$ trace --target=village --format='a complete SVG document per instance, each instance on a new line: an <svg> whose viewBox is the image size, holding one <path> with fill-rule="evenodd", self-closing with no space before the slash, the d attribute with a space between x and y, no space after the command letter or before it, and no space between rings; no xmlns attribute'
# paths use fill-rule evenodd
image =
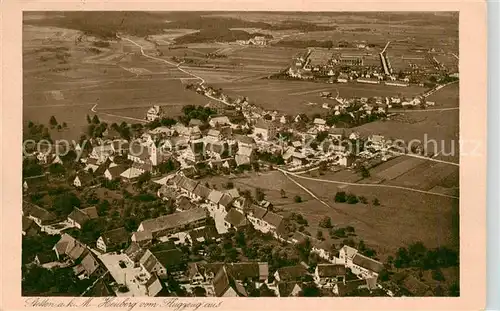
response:
<svg viewBox="0 0 500 311"><path fill-rule="evenodd" d="M119 70L123 76L102 89L74 94L69 91L50 91L48 100L87 101L75 115L55 113L44 119L27 119L23 135L22 261L23 295L111 296L124 297L322 297L379 296L391 297L457 295L458 253L448 245L450 215L458 199L457 164L448 159L444 147L431 149L417 139L417 126L447 135L453 128L436 111L458 112L446 95L431 96L436 92L458 81L458 74L437 60L442 51L419 49L413 65L396 73L398 57L388 56L389 42L383 47L357 43L356 50L349 52L340 40L333 48L308 47L300 54L277 45L286 35L269 36L258 32L229 42L197 42L199 33L188 33L178 42L149 35L138 37L122 32L113 32L112 40L94 42L110 51L84 59L88 63L112 56L121 59L100 72ZM256 64L254 69L241 67L244 62L260 62L259 56L269 52L281 57L272 74ZM219 65L231 61L231 70L252 73L256 77L226 80ZM127 100L114 95L127 89L128 82L135 93ZM438 226L446 238L427 234ZM285 70L280 66L294 56ZM204 66L187 61L191 57ZM207 70L213 70L219 77L215 78ZM444 90L452 93L456 85ZM220 44L214 49L204 45Z"/></svg>

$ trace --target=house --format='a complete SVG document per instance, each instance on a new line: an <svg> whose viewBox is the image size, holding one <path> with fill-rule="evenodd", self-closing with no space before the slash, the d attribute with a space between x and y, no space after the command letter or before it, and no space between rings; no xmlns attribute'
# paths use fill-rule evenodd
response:
<svg viewBox="0 0 500 311"><path fill-rule="evenodd" d="M75 177L73 181L73 185L78 188L84 187L90 185L93 179L92 175L88 174L80 173Z"/></svg>
<svg viewBox="0 0 500 311"><path fill-rule="evenodd" d="M63 163L63 162L59 156L60 155L56 154L52 162L52 164L58 164L62 165Z"/></svg>
<svg viewBox="0 0 500 311"><path fill-rule="evenodd" d="M83 258L89 251L86 245L80 242L68 234L67 233L63 233L60 240L54 245L53 249L58 259L61 260L66 258L72 260L73 262L79 259L83 259Z"/></svg>
<svg viewBox="0 0 500 311"><path fill-rule="evenodd" d="M353 295L357 295L358 290L369 289L367 290L373 289L375 285L374 282L370 279L359 279L355 280L352 280L343 282L339 282L334 285L332 291L339 296L343 297L344 296Z"/></svg>
<svg viewBox="0 0 500 311"><path fill-rule="evenodd" d="M211 190L207 199L207 200L211 205L214 208L220 208L219 205L219 203L223 195L223 193L217 190Z"/></svg>
<svg viewBox="0 0 500 311"><path fill-rule="evenodd" d="M239 281L251 281L257 283L263 283L267 281L269 276L269 267L267 262L248 261L248 262L229 263L225 265L228 273L234 280Z"/></svg>
<svg viewBox="0 0 500 311"><path fill-rule="evenodd" d="M38 234L41 230L39 226L37 225L33 219L23 216L22 217L22 235L25 236L34 236Z"/></svg>
<svg viewBox="0 0 500 311"><path fill-rule="evenodd" d="M315 127L318 131L322 131L326 129L327 128L326 121L323 119L319 118L315 118L313 121L313 123Z"/></svg>
<svg viewBox="0 0 500 311"><path fill-rule="evenodd" d="M256 146L256 142L255 141L252 137L244 135L236 134L235 134L233 138L237 143L238 144L238 148L245 147L253 148Z"/></svg>
<svg viewBox="0 0 500 311"><path fill-rule="evenodd" d="M134 241L137 245L142 246L151 243L152 239L153 239L152 234L151 232L147 231L141 231L137 232L133 232L131 238L131 240L134 244Z"/></svg>
<svg viewBox="0 0 500 311"><path fill-rule="evenodd" d="M176 209L179 211L184 211L192 209L198 206L190 201L192 200L185 196L181 196L177 198L176 203Z"/></svg>
<svg viewBox="0 0 500 311"><path fill-rule="evenodd" d="M278 285L278 296L281 297L298 297L303 288L302 283L302 282L295 281L292 281L288 282L280 282Z"/></svg>
<svg viewBox="0 0 500 311"><path fill-rule="evenodd" d="M139 262L140 267L145 271L146 271L151 275L155 274L161 277L165 276L167 275L167 271L165 267L160 263L156 257L150 250L146 250L140 259Z"/></svg>
<svg viewBox="0 0 500 311"><path fill-rule="evenodd" d="M207 138L208 138L214 141L218 141L222 139L222 135L220 131L215 129L210 129L207 134Z"/></svg>
<svg viewBox="0 0 500 311"><path fill-rule="evenodd" d="M296 266L292 266L282 267L276 270L274 277L277 282L278 282L301 281L305 276L309 274L306 268L302 265L294 265Z"/></svg>
<svg viewBox="0 0 500 311"><path fill-rule="evenodd" d="M203 122L201 120L193 118L194 119L190 119L188 126L191 127L197 126L198 127L203 125Z"/></svg>
<svg viewBox="0 0 500 311"><path fill-rule="evenodd" d="M47 185L48 181L47 175L43 174L43 175L34 176L30 177L26 177L23 182L23 190L26 191L30 191L34 192L39 190Z"/></svg>
<svg viewBox="0 0 500 311"><path fill-rule="evenodd" d="M314 253L318 254L319 257L330 262L334 260L336 264L337 262L334 258L334 256L335 248L331 242L323 241L316 241L316 243L313 243L313 246L311 250ZM338 262L341 262L340 259Z"/></svg>
<svg viewBox="0 0 500 311"><path fill-rule="evenodd" d="M227 125L231 125L231 123L228 117L226 116L211 116L209 119L209 125L214 128L218 126Z"/></svg>
<svg viewBox="0 0 500 311"><path fill-rule="evenodd" d="M356 80L358 83L375 84L379 84L380 82L380 80L375 78L359 78Z"/></svg>
<svg viewBox="0 0 500 311"><path fill-rule="evenodd" d="M86 166L85 166L83 170L90 173L93 173L97 171L100 165L100 161L94 158L87 158L85 162L84 162Z"/></svg>
<svg viewBox="0 0 500 311"><path fill-rule="evenodd" d="M162 216L155 218L142 221L137 229L138 233L142 231L151 232L153 238L156 238L183 231L200 227L206 224L208 216L206 210L200 207L184 211Z"/></svg>
<svg viewBox="0 0 500 311"><path fill-rule="evenodd" d="M208 197L211 191L211 189L210 189L205 186L201 184L197 184L193 191L192 192L192 197L197 200L206 200Z"/></svg>
<svg viewBox="0 0 500 311"><path fill-rule="evenodd" d="M250 147L243 146L239 147L236 155L235 158L236 163L238 166L243 165L248 165L254 162L255 158L254 149L251 147Z"/></svg>
<svg viewBox="0 0 500 311"><path fill-rule="evenodd" d="M314 278L315 283L320 287L324 287L331 288L338 282L344 282L346 273L346 269L345 265L341 264L318 264L315 269Z"/></svg>
<svg viewBox="0 0 500 311"><path fill-rule="evenodd" d="M126 171L128 169L121 165L114 165L116 166L111 166L106 169L104 173L104 177L108 180L114 180L120 178L122 173Z"/></svg>
<svg viewBox="0 0 500 311"><path fill-rule="evenodd" d="M225 263L211 263L197 262L195 263L188 263L187 272L187 277L192 285L201 285L199 284L207 285L212 283L217 273L221 270Z"/></svg>
<svg viewBox="0 0 500 311"><path fill-rule="evenodd" d="M129 246L124 252L130 261L130 262L134 264L134 267L139 267L140 263L140 259L141 259L145 252L145 251L139 244L135 242L131 242Z"/></svg>
<svg viewBox="0 0 500 311"><path fill-rule="evenodd" d="M343 128L330 128L328 131L328 135L333 139L340 141L344 138L345 133L345 129Z"/></svg>
<svg viewBox="0 0 500 311"><path fill-rule="evenodd" d="M226 195L227 194L234 200L240 197L240 195L238 189L234 188L230 188L232 189L225 190Z"/></svg>
<svg viewBox="0 0 500 311"><path fill-rule="evenodd" d="M337 82L340 83L347 83L349 79L349 76L347 74L341 73L337 78Z"/></svg>
<svg viewBox="0 0 500 311"><path fill-rule="evenodd" d="M59 264L58 259L54 251L46 251L36 254L34 261L35 264L44 268L50 269L51 268L58 265Z"/></svg>
<svg viewBox="0 0 500 311"><path fill-rule="evenodd" d="M194 192L195 188L198 186L199 182L195 180L179 175L176 175L173 179L172 177L172 182L175 188L179 189L182 193L194 199L198 197L196 195Z"/></svg>
<svg viewBox="0 0 500 311"><path fill-rule="evenodd" d="M23 212L24 216L34 221L38 226L42 228L43 232L44 226L52 224L57 222L58 220L56 215L52 213L41 207L31 203L23 201Z"/></svg>
<svg viewBox="0 0 500 311"><path fill-rule="evenodd" d="M155 257L158 261L167 271L171 272L175 271L184 270L183 263L184 265L184 253L180 250L174 247L170 247L167 249L161 249L155 250L151 249Z"/></svg>
<svg viewBox="0 0 500 311"><path fill-rule="evenodd" d="M256 230L266 233L270 232L276 237L282 236L285 231L285 226L283 217L273 212L269 211L265 208L259 206L253 205L249 212L247 217L250 222Z"/></svg>
<svg viewBox="0 0 500 311"><path fill-rule="evenodd" d="M158 295L163 289L163 286L156 273L152 273L150 278L149 278L145 284L146 290L146 295L150 297L154 297Z"/></svg>
<svg viewBox="0 0 500 311"><path fill-rule="evenodd" d="M89 157L97 160L97 164L99 164L103 162L111 156L114 152L114 148L112 144L104 144L106 145L95 146L92 150L89 156Z"/></svg>
<svg viewBox="0 0 500 311"><path fill-rule="evenodd" d="M97 273L103 270L100 266L99 262L97 260L91 252L87 252L85 256L83 258L81 262L81 263L74 267L73 268L74 271L76 276L81 279L90 277L96 273Z"/></svg>
<svg viewBox="0 0 500 311"><path fill-rule="evenodd" d="M129 234L123 226L119 228L115 229L104 232L97 240L96 245L98 249L105 253L116 250L120 250L126 247L126 246L129 241Z"/></svg>
<svg viewBox="0 0 500 311"><path fill-rule="evenodd" d="M237 230L247 225L247 220L245 216L240 212L235 209L230 209L224 219L224 224L226 228L233 228Z"/></svg>
<svg viewBox="0 0 500 311"><path fill-rule="evenodd" d="M220 241L220 234L219 234L214 226L205 226L205 227L194 229L188 232L187 236L186 237L190 242L192 245L196 240L196 242L213 241Z"/></svg>
<svg viewBox="0 0 500 311"><path fill-rule="evenodd" d="M297 244L304 243L307 239L312 240L312 237L309 236L301 232L297 231L295 231L288 241L294 244Z"/></svg>
<svg viewBox="0 0 500 311"><path fill-rule="evenodd" d="M89 207L82 209L75 207L72 212L68 215L67 220L70 224L79 229L82 229L83 225L88 221L92 219L97 219L99 216L96 207L92 206L94 207Z"/></svg>
<svg viewBox="0 0 500 311"><path fill-rule="evenodd" d="M293 152L291 156L292 165L297 166L299 166L304 165L308 163L307 157L304 153L300 152Z"/></svg>
<svg viewBox="0 0 500 311"><path fill-rule="evenodd" d="M355 248L345 245L339 250L339 259L343 262L345 266L349 267L352 265L352 261L354 257L357 253L358 252Z"/></svg>
<svg viewBox="0 0 500 311"><path fill-rule="evenodd" d="M159 119L161 114L161 110L160 106L156 105L155 105L148 109L148 110L146 114L146 120L149 121L153 121Z"/></svg>
<svg viewBox="0 0 500 311"><path fill-rule="evenodd" d="M357 275L365 279L369 277L376 277L384 269L384 265L382 263L359 253L356 253L353 258L352 262L349 266L352 272Z"/></svg>
<svg viewBox="0 0 500 311"><path fill-rule="evenodd" d="M418 280L415 276L411 275L407 275L403 280L402 282L402 286L413 296L418 297L428 296L432 296L432 291L429 286L422 282Z"/></svg>
<svg viewBox="0 0 500 311"><path fill-rule="evenodd" d="M233 278L227 273L225 265L223 266L216 275L213 280L214 293L216 297L233 297L248 296L244 286L240 282L235 282Z"/></svg>
<svg viewBox="0 0 500 311"><path fill-rule="evenodd" d="M254 127L254 134L258 137L265 141L269 141L274 139L275 138L277 133L277 129L276 125L272 122L262 119L258 119Z"/></svg>

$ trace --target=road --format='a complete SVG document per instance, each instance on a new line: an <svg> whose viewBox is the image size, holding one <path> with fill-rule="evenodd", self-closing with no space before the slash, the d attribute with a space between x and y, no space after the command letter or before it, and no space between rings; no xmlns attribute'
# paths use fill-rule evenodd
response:
<svg viewBox="0 0 500 311"><path fill-rule="evenodd" d="M390 185L376 184L351 183L342 181L338 181L321 179L302 176L297 173L293 173L279 168L276 168L286 176L289 175L299 178L309 180L320 182L331 183L336 184L340 184L352 186L366 187L385 188L396 189L432 195L456 199L460 198L457 196L450 195L421 190L407 187ZM303 185L300 187L304 189ZM317 199L319 198L314 197ZM324 202L321 203L325 204Z"/></svg>
<svg viewBox="0 0 500 311"><path fill-rule="evenodd" d="M200 85L204 85L205 81L202 77L192 73L181 67L183 62L179 63L175 63L161 58L155 57L145 53L144 49L141 45L134 41L128 38L124 37L118 37L121 39L131 43L140 48L141 55L147 58L165 63L171 66L175 67L180 71L190 76L195 79L200 80ZM137 122L146 123L146 120L118 115L107 113L99 112L99 114L114 117L130 120L137 121ZM204 95L211 99L222 103L226 105L230 105L230 104L222 100L209 95ZM91 109L92 112L97 113L97 109L98 104L96 103ZM190 78L178 78L179 80L188 79L192 79Z"/></svg>

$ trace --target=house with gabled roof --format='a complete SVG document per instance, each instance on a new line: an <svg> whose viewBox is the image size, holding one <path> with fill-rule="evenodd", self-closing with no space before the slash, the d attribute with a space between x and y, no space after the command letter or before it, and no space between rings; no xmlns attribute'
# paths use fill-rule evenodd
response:
<svg viewBox="0 0 500 311"><path fill-rule="evenodd" d="M89 207L82 209L80 209L76 207L74 207L73 211L68 215L67 220L67 221L75 227L79 229L82 229L83 225L88 221L92 219L97 219L99 216L97 212L97 210L95 206L91 206L93 207Z"/></svg>
<svg viewBox="0 0 500 311"><path fill-rule="evenodd" d="M332 288L336 283L340 282L344 282L347 271L345 265L341 264L317 264L314 275L314 280L318 287L323 287Z"/></svg>
<svg viewBox="0 0 500 311"><path fill-rule="evenodd" d="M41 230L41 228L37 225L33 219L23 216L22 217L22 235L25 236L34 236L38 234Z"/></svg>
<svg viewBox="0 0 500 311"><path fill-rule="evenodd" d="M78 188L86 187L86 186L90 185L93 179L93 176L89 174L80 173L78 174L77 174L73 181L73 185Z"/></svg>
<svg viewBox="0 0 500 311"><path fill-rule="evenodd" d="M121 174L127 170L127 168L121 165L115 165L107 168L104 173L104 177L108 180L112 180L119 179Z"/></svg>
<svg viewBox="0 0 500 311"><path fill-rule="evenodd" d="M26 177L25 176L23 183L23 190L26 191L36 191L46 186L48 182L48 176L44 174L36 176Z"/></svg>
<svg viewBox="0 0 500 311"><path fill-rule="evenodd" d="M247 225L248 223L246 218L245 215L235 209L230 209L227 213L224 219L224 224L226 228L233 228L236 230L240 229Z"/></svg>
<svg viewBox="0 0 500 311"><path fill-rule="evenodd" d="M298 264L298 265L282 267L276 270L274 274L275 282L279 282L300 281L307 275L309 274L306 268L302 265Z"/></svg>
<svg viewBox="0 0 500 311"><path fill-rule="evenodd" d="M244 286L240 282L236 282L228 273L224 265L220 270L215 277L213 281L214 292L216 297L239 297L244 296L244 297L248 296Z"/></svg>
<svg viewBox="0 0 500 311"><path fill-rule="evenodd" d="M365 279L371 277L377 277L380 272L384 269L384 265L378 261L363 255L358 252L354 256L352 260L352 264L349 266L352 272L357 275Z"/></svg>
<svg viewBox="0 0 500 311"><path fill-rule="evenodd" d="M167 271L165 267L160 263L156 257L150 250L146 250L144 254L142 256L139 261L140 266L143 270L148 272L150 275L155 274L156 274L161 277L165 276L167 275Z"/></svg>
<svg viewBox="0 0 500 311"><path fill-rule="evenodd" d="M140 231L136 232L133 232L131 236L131 241L136 243L140 246L150 244L153 238L152 233L148 231Z"/></svg>
<svg viewBox="0 0 500 311"><path fill-rule="evenodd" d="M138 232L142 231L151 232L153 237L156 238L183 231L200 227L206 224L208 214L205 209L200 207L184 211L162 216L155 218L142 221L137 230Z"/></svg>
<svg viewBox="0 0 500 311"><path fill-rule="evenodd" d="M104 232L97 240L96 245L98 249L105 253L108 252L125 248L129 241L129 234L123 226L119 228L115 229Z"/></svg>
<svg viewBox="0 0 500 311"><path fill-rule="evenodd" d="M285 225L283 217L260 206L252 205L247 217L252 224L255 229L264 233L270 233L277 238L285 235Z"/></svg>
<svg viewBox="0 0 500 311"><path fill-rule="evenodd" d="M278 296L281 297L297 297L303 289L303 287L302 282L298 281L292 281L288 282L280 282L278 285Z"/></svg>
<svg viewBox="0 0 500 311"><path fill-rule="evenodd" d="M103 271L103 269L94 255L89 251L90 252L86 252L86 254L83 258L80 264L76 265L73 269L75 273L76 276L81 279L85 278L89 278L91 276L95 274Z"/></svg>
<svg viewBox="0 0 500 311"><path fill-rule="evenodd" d="M32 220L40 227L43 232L44 230L44 226L52 224L57 222L58 220L57 216L51 212L41 207L31 203L23 201L23 215Z"/></svg>

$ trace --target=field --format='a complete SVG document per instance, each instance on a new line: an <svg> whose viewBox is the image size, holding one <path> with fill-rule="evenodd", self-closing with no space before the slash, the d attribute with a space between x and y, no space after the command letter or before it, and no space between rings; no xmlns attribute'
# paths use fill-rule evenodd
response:
<svg viewBox="0 0 500 311"><path fill-rule="evenodd" d="M365 196L370 203L375 197L381 202L380 206L367 205L359 203L354 205L335 203L333 199L335 194L339 189L337 184L322 183L320 187L316 181L292 177L318 196L329 203L331 209L319 203L310 201L304 204L297 204L283 207L287 210L297 212L301 211L311 215L306 219L317 222L318 216L313 215L330 216L334 224L340 226L350 225L354 227L358 236L363 239L368 245L372 245L383 258L388 254L393 253L398 247L403 246L415 241L421 241L429 247L444 245L453 247L458 245L458 200L413 192L396 190L376 187L363 187L353 186L343 187L342 191L351 192L358 196Z"/></svg>

